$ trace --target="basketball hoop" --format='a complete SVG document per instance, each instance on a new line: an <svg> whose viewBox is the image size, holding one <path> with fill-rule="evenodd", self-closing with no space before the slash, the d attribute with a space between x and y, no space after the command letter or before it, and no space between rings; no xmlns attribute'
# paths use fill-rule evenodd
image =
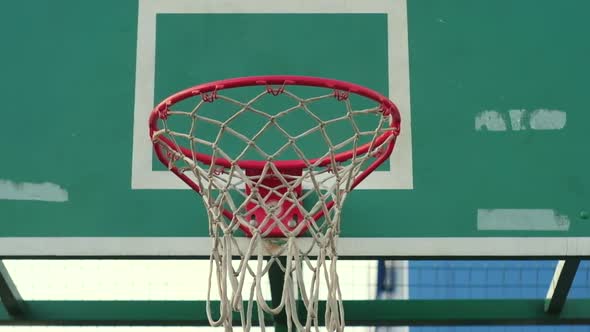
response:
<svg viewBox="0 0 590 332"><path fill-rule="evenodd" d="M201 195L208 212L210 234L213 241L209 279L209 295L215 273L221 303L219 317L213 319L208 298L207 313L211 325L231 328L233 311L239 311L243 328L250 328L256 298L258 317L264 317L264 312L275 314L285 310L289 331L293 325L300 331L318 327L318 302L322 273L328 292L324 321L329 331L340 330L344 327L342 302L336 270L337 255L336 244L340 231L340 221L343 204L348 193L390 157L400 130L400 116L397 108L389 99L374 91L355 84L329 79L299 76L257 76L222 80L193 87L174 94L156 106L149 118L149 132L158 159L191 188ZM261 282L272 264L278 264L284 273L284 287L280 304L273 308L268 305L261 292ZM286 119L296 112L311 124L294 132L285 126ZM314 134L319 138L313 144L325 148L320 154L311 156L301 142ZM241 119L253 114L264 122L258 130L246 133L251 128L247 125L239 126ZM351 131L345 138L335 139L328 128L344 123ZM285 98L282 108L260 109L267 98ZM273 152L261 144L261 137L272 130L272 143L280 146ZM230 92L241 89L255 92L242 102ZM244 281L247 274L254 279L248 296L243 300ZM306 317L299 317L295 292L306 308ZM306 286L303 281L303 269L311 271L312 283ZM238 268L232 265L232 256L241 258ZM227 136L237 143L223 144ZM313 97L301 96L311 90L315 93ZM356 101L366 107L354 109ZM371 128L367 129L360 125L369 123ZM324 113L335 114L327 119ZM248 262L256 257L255 265ZM286 255L284 263L278 259ZM287 151L296 157L289 157Z"/></svg>

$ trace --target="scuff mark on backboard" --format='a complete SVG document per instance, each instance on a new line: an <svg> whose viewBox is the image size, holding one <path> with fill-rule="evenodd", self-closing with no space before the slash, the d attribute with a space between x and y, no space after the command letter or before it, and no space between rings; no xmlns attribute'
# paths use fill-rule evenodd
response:
<svg viewBox="0 0 590 332"><path fill-rule="evenodd" d="M565 231L569 230L570 224L569 216L560 214L556 210L550 209L478 209L477 214L477 229L485 231L491 230L512 231Z"/></svg>
<svg viewBox="0 0 590 332"><path fill-rule="evenodd" d="M558 110L539 109L534 111L530 113L529 124L531 129L538 130L559 130L564 128L566 124L567 120L566 113Z"/></svg>
<svg viewBox="0 0 590 332"><path fill-rule="evenodd" d="M485 110L477 114L475 118L475 131L514 131L537 130L562 130L566 126L567 118L567 112L559 110L539 109L530 111L523 109L512 109L505 112L490 110Z"/></svg>
<svg viewBox="0 0 590 332"><path fill-rule="evenodd" d="M481 112L476 116L475 121L475 129L478 131L482 130L493 131L506 131L507 129L506 122L502 114L496 111L490 110L485 111Z"/></svg>
<svg viewBox="0 0 590 332"><path fill-rule="evenodd" d="M60 186L56 184L48 182L38 183L20 182L15 182L8 180L0 179L0 200L28 200L35 201L58 202L68 202L68 192Z"/></svg>

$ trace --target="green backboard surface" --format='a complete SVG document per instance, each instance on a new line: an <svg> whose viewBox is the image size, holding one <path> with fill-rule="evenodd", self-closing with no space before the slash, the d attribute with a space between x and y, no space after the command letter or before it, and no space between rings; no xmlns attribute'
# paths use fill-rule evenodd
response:
<svg viewBox="0 0 590 332"><path fill-rule="evenodd" d="M339 250L343 256L535 256L590 255L590 203L588 79L590 75L589 2L573 0L561 1L557 9L553 0L441 1L415 0L286 0L156 0L122 1L28 0L3 2L0 16L1 41L5 48L0 56L0 87L3 94L0 176L0 256L28 256L209 255L210 249L206 216L200 197L160 166L153 156L147 128L147 118L155 103L176 91L205 82L239 76L285 74L330 77L367 86L389 96L400 107L403 131L390 163L377 171L346 199Z"/></svg>

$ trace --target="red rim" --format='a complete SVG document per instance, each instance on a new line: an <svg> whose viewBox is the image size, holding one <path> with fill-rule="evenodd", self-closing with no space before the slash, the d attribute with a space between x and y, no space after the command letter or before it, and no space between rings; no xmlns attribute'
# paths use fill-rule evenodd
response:
<svg viewBox="0 0 590 332"><path fill-rule="evenodd" d="M219 90L249 86L262 85L266 86L269 93L280 93L281 86L296 85L320 87L333 89L338 100L342 95L340 93L360 95L378 102L384 115L390 117L390 131L385 132L376 139L372 146L374 150L383 148L383 144L387 142L385 149L380 152L369 166L354 178L350 189L353 189L384 162L391 155L400 131L401 118L398 109L394 103L384 96L370 89L354 84L337 80L303 76L255 76L251 77L236 78L207 83L186 89L171 96L156 106L149 116L149 134L152 139L155 132L159 130L158 121L165 112L169 106L191 97L201 95L204 99L214 97L214 93ZM175 150L176 146L172 141L164 137L160 136L157 141L153 140L154 150L159 160L165 165L171 165L170 170L197 193L201 193L201 188L190 178L175 166L171 164L169 159L159 142L167 145L170 149ZM182 153L189 158L196 158L199 162L227 167L232 166L229 161L223 158L217 158L213 160L212 156L191 151L190 149L179 147ZM272 161L279 170L305 169L307 166L303 160ZM263 169L268 161L252 160L237 161L238 166L244 169ZM335 161L340 162L352 158L354 151L346 151L335 156ZM309 160L313 164L319 161L319 166L325 166L331 162L331 158L317 159ZM371 145L366 144L356 149L356 155L368 153ZM222 209L223 215L232 221L234 214L226 209ZM313 216L314 221L323 217L326 210L322 209ZM328 211L334 206L335 202L330 200L326 207ZM272 85L279 86L278 90L273 89Z"/></svg>
<svg viewBox="0 0 590 332"><path fill-rule="evenodd" d="M277 75L279 76L255 76L227 79L203 84L183 90L169 97L156 106L150 115L149 122L150 138L158 129L158 122L169 107L183 100L200 95L204 98L210 98L210 94L222 90L250 86L267 86L268 93L280 93L281 87L292 85L308 86L329 88L335 91L360 95L378 102L381 106L382 112L390 117L390 126L392 130L384 133L377 138L373 144L373 148L379 147L393 135L398 135L401 119L397 106L386 97L375 91L359 85L342 81L315 77L301 76ZM185 156L196 159L205 164L213 164L227 168L231 167L231 162L224 158L218 157L214 159L211 155L196 152L184 147L178 147ZM302 169L308 167L303 160L281 160L272 162L279 169ZM242 169L263 169L268 161L254 160L241 160L236 163ZM354 151L350 150L335 155L335 161L340 162L351 159ZM311 165L319 162L318 166L326 166L331 162L331 158L325 157L320 162L320 158L310 159ZM356 155L367 153L371 147L371 144L365 144L356 149ZM173 149L177 149L174 143L166 137L159 136L159 140ZM156 152L160 160L167 163L168 159L163 155L161 150L156 145ZM280 86L273 90L271 86ZM391 152L386 153L387 157ZM393 139L391 145L396 140Z"/></svg>

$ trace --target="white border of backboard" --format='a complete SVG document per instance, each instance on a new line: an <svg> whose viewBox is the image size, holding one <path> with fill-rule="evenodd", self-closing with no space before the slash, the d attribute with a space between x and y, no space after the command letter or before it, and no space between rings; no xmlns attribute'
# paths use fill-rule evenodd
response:
<svg viewBox="0 0 590 332"><path fill-rule="evenodd" d="M310 0L288 1L260 0L140 0L138 11L138 26L136 67L132 167L131 189L190 189L171 172L164 170L160 171L152 169L152 146L148 136L148 116L153 107L155 80L156 52L156 15L160 13L381 13L387 14L388 38L389 96L400 109L402 120L402 132L396 144L396 148L390 161L390 171L375 171L356 188L361 189L413 189L409 67L406 0Z"/></svg>
<svg viewBox="0 0 590 332"><path fill-rule="evenodd" d="M590 237L481 237L461 238L457 237L439 238L349 238L339 238L337 245L339 257L470 257L477 259L484 257L503 257L590 256ZM0 254L5 257L25 257L30 256L45 257L49 256L106 257L181 257L200 256L210 256L213 241L207 237L4 237L0 237ZM249 243L249 238L237 238L237 245L244 251ZM302 238L297 240L299 247L303 248L311 246L310 239Z"/></svg>

